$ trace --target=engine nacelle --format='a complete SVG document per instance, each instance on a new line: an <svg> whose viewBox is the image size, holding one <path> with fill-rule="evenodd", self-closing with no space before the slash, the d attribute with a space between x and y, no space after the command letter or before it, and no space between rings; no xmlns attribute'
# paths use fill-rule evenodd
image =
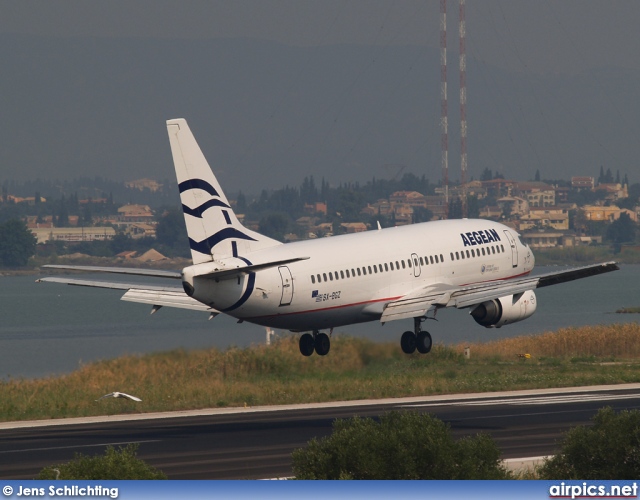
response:
<svg viewBox="0 0 640 500"><path fill-rule="evenodd" d="M477 323L488 328L498 328L506 324L517 322L529 318L537 310L536 297L533 291L530 290L520 294L511 295L484 302L476 306L470 313Z"/></svg>

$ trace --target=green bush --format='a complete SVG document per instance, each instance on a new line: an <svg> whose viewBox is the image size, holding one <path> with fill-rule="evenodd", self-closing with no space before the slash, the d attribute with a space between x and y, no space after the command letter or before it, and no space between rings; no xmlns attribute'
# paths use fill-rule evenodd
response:
<svg viewBox="0 0 640 500"><path fill-rule="evenodd" d="M511 477L500 461L500 452L491 438L484 434L455 441L451 435L449 426L431 415L414 412L391 412L381 417L379 422L369 418L355 417L351 419L334 421L332 436L311 440L306 448L295 450L293 454L293 471L296 479L502 479Z"/></svg>
<svg viewBox="0 0 640 500"><path fill-rule="evenodd" d="M640 410L623 411L617 414L611 407L600 409L593 419L595 424L591 427L583 426L572 428L563 439L560 452L550 459L546 459L539 471L540 479L585 479L613 480L636 479L640 476Z"/></svg>
<svg viewBox="0 0 640 500"><path fill-rule="evenodd" d="M112 446L108 446L103 456L88 456L76 453L74 459L67 463L42 469L36 479L85 480L116 480L139 479L168 479L164 473L150 466L136 457L138 444L130 444L125 447L120 447L116 450Z"/></svg>

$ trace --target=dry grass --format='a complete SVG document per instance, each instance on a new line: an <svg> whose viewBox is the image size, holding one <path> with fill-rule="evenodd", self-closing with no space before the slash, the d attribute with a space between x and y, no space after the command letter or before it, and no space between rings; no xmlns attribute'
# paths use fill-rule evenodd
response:
<svg viewBox="0 0 640 500"><path fill-rule="evenodd" d="M516 357L520 354L528 353L535 359L550 357L557 358L594 358L605 359L609 358L634 359L640 359L640 325L636 323L602 325L574 328L567 328L534 336L524 336L499 340L472 346L472 355L486 359L498 357L507 359ZM462 350L462 345L457 347Z"/></svg>
<svg viewBox="0 0 640 500"><path fill-rule="evenodd" d="M640 324L627 324L566 329L536 336L507 339L471 346L471 360L464 360L463 346L446 347L438 344L428 356L404 355L395 343L378 344L365 340L346 337L334 337L331 353L325 357L314 356L306 358L299 354L296 336L286 337L269 346L256 346L244 349L183 351L179 350L142 356L130 356L90 364L68 375L43 379L0 382L0 421L191 409L230 406L304 403L308 402L408 396L611 383L640 382ZM143 398L142 404L122 399L94 400L111 391L127 392ZM531 353L531 359L522 360L517 354ZM618 363L601 363L614 360Z"/></svg>

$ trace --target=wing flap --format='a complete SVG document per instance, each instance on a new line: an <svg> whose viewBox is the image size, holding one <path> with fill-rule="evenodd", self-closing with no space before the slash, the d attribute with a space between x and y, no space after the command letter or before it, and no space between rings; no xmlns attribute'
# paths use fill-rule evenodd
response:
<svg viewBox="0 0 640 500"><path fill-rule="evenodd" d="M450 294L458 288L454 286L445 284L436 284L427 286L414 291L395 301L388 303L384 309L380 321L383 322L424 316L431 307L435 305L439 305L443 306L449 302Z"/></svg>
<svg viewBox="0 0 640 500"><path fill-rule="evenodd" d="M201 311L213 313L218 313L220 312L188 296L181 290L177 289L174 291L164 291L136 288L131 288L120 299L126 301L149 304L155 307L162 306Z"/></svg>

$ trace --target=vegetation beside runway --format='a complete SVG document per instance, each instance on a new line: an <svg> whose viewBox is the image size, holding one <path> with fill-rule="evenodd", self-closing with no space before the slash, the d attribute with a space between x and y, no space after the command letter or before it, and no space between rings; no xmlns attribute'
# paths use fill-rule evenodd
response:
<svg viewBox="0 0 640 500"><path fill-rule="evenodd" d="M89 364L68 375L31 380L21 379L0 382L0 420L7 421L151 412L237 406L251 406L479 392L640 382L640 323L562 329L538 335L498 340L481 344L449 346L436 345L429 355L404 355L396 343L377 343L358 338L335 336L328 356L303 357L299 354L297 336L281 338L272 344L224 350L211 349L192 351L177 350L140 356L129 356ZM115 390L141 397L142 403L120 398L96 399ZM470 357L465 359L464 348L469 347Z"/></svg>
<svg viewBox="0 0 640 500"><path fill-rule="evenodd" d="M627 307L616 310L616 313L627 314L640 314L640 307Z"/></svg>

